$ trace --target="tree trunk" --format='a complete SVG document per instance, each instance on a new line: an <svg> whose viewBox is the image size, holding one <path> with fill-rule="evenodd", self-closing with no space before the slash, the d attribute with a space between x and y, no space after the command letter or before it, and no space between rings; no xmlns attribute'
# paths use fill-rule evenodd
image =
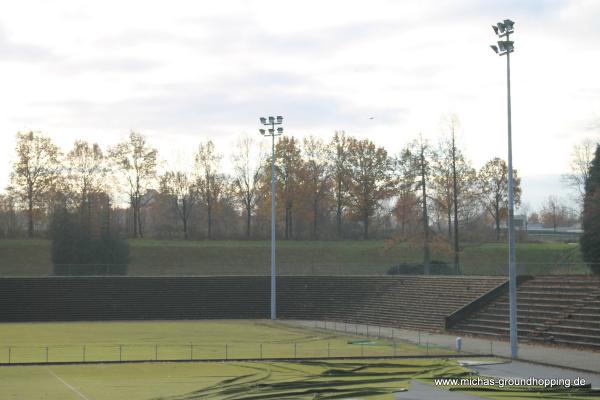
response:
<svg viewBox="0 0 600 400"><path fill-rule="evenodd" d="M247 204L246 207L247 218L246 221L246 235L248 239L250 238L251 234L251 209L250 204Z"/></svg>
<svg viewBox="0 0 600 400"><path fill-rule="evenodd" d="M313 203L313 239L316 240L317 238L317 233L318 213L318 201L317 197L315 197Z"/></svg>
<svg viewBox="0 0 600 400"><path fill-rule="evenodd" d="M207 237L208 239L212 239L212 204L208 204L207 211Z"/></svg>
<svg viewBox="0 0 600 400"><path fill-rule="evenodd" d="M336 211L336 217L337 231L338 239L342 239L342 208L340 204L338 203Z"/></svg>
<svg viewBox="0 0 600 400"><path fill-rule="evenodd" d="M429 229L427 209L426 182L425 163L424 152L422 147L421 149L421 179L422 193L423 215L424 246L423 250L424 252L424 274L429 276L430 272L430 258L429 235Z"/></svg>
<svg viewBox="0 0 600 400"><path fill-rule="evenodd" d="M447 211L447 217L448 235L448 241L451 242L452 240L452 228L451 213L451 209L450 204Z"/></svg>
<svg viewBox="0 0 600 400"><path fill-rule="evenodd" d="M188 233L187 222L188 218L186 201L184 199L182 202L182 222L183 226L184 240L188 240Z"/></svg>
<svg viewBox="0 0 600 400"><path fill-rule="evenodd" d="M27 234L28 238L33 238L34 231L33 216L33 200L32 196L29 196L28 201L28 209L27 213L28 223Z"/></svg>
<svg viewBox="0 0 600 400"><path fill-rule="evenodd" d="M136 238L138 237L138 211L136 203L136 197L137 196L133 195L131 197L131 201L130 201L132 209L133 215L133 237Z"/></svg>
<svg viewBox="0 0 600 400"><path fill-rule="evenodd" d="M138 210L138 229L139 237L142 238L143 238L142 224L141 211L141 201L139 202L137 206Z"/></svg>
<svg viewBox="0 0 600 400"><path fill-rule="evenodd" d="M459 233L458 210L458 186L457 182L456 161L456 149L455 142L454 129L453 127L452 138L452 158L453 180L453 196L454 218L454 268L456 273L459 274L460 272L459 255Z"/></svg>
<svg viewBox="0 0 600 400"><path fill-rule="evenodd" d="M496 239L499 240L500 240L500 219L499 206L497 202L495 208L496 212L495 216L496 230Z"/></svg>

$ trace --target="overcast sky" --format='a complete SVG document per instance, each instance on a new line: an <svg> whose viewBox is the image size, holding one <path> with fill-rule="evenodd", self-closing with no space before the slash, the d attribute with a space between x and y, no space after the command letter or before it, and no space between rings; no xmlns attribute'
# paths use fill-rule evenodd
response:
<svg viewBox="0 0 600 400"><path fill-rule="evenodd" d="M0 185L6 186L16 131L35 130L48 134L65 150L77 137L107 145L118 142L133 128L147 135L165 159L193 151L201 139L212 138L224 153L239 134L257 135L258 116L283 115L287 134L300 137L309 134L329 137L336 129L371 139L394 153L420 133L434 140L442 133L441 117L448 112L457 113L461 121L460 142L477 168L493 156L506 157L506 60L495 55L488 46L496 40L490 25L507 17L515 20L515 52L511 59L512 72L514 163L523 179L523 198L535 208L551 193L568 199L568 193L560 184L560 174L567 171L571 146L584 138L600 139L600 0L538 0L484 1L480 0L246 1L22 1L4 2L0 16Z"/></svg>

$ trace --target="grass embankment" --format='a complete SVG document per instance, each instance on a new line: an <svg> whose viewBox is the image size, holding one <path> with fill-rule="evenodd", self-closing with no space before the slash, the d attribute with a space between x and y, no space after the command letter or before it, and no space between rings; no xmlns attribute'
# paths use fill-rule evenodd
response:
<svg viewBox="0 0 600 400"><path fill-rule="evenodd" d="M270 241L180 241L130 240L131 260L129 267L129 275L268 275L270 270ZM385 274L390 267L402 263L419 263L422 259L422 250L401 243L386 251L385 241L279 241L277 249L277 263L280 274ZM517 260L521 274L564 273L588 273L587 267L583 264L578 246L573 244L545 243L517 243ZM1 240L0 245L0 276L45 276L51 274L50 242L46 240ZM462 273L474 275L505 275L508 255L507 246L503 243L485 243L476 245L466 245L461 254ZM434 254L432 258L451 262L452 254Z"/></svg>

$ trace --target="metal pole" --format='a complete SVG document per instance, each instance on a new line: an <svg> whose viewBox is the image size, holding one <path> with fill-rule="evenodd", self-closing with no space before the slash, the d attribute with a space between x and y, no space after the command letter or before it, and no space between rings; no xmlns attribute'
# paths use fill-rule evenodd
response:
<svg viewBox="0 0 600 400"><path fill-rule="evenodd" d="M508 228L509 250L509 307L511 358L517 358L518 352L517 315L517 280L514 223L514 203L513 180L512 153L512 137L511 114L511 98L510 75L510 50L507 54L507 104L508 126L508 207ZM509 41L509 35L507 35L505 40Z"/></svg>
<svg viewBox="0 0 600 400"><path fill-rule="evenodd" d="M275 180L275 143L274 124L273 122L272 147L272 170L271 189L272 193L271 234L271 320L276 320L276 270L275 257L276 235L276 225L275 221L276 205Z"/></svg>

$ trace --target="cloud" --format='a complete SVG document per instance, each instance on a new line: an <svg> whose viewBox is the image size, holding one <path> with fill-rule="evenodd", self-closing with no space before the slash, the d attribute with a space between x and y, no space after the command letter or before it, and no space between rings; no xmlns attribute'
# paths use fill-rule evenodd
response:
<svg viewBox="0 0 600 400"><path fill-rule="evenodd" d="M24 43L12 42L1 24L0 26L0 62L12 61L23 62L36 62L54 60L56 59L56 55L46 47Z"/></svg>

